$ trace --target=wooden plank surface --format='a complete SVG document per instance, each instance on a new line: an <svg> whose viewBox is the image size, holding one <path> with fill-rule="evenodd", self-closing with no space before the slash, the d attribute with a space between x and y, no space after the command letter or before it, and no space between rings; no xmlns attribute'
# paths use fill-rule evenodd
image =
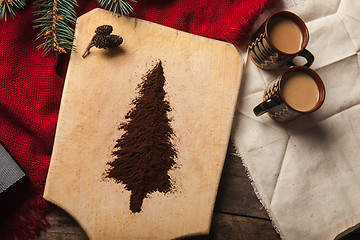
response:
<svg viewBox="0 0 360 240"><path fill-rule="evenodd" d="M221 179L209 236L195 237L187 239L202 239L235 240L239 239L250 240L280 240L279 236L275 231L266 213L261 204L255 195L249 179L247 177L246 172L241 163L241 159L235 155L232 145L230 143ZM85 233L76 221L62 209L56 207L53 211L48 214L48 220L52 226L45 232L41 232L40 236L35 239L40 240L84 240L88 239ZM360 230L358 229L339 239L342 240L356 240L360 239Z"/></svg>
<svg viewBox="0 0 360 240"><path fill-rule="evenodd" d="M256 240L260 239L265 240L275 240L280 239L279 235L275 232L267 214L255 195L249 179L239 157L237 157L231 144L230 143L228 150L220 182L215 205L213 213L210 231L210 235L206 236L195 236L188 239L237 239ZM85 232L73 218L62 209L55 207L55 210L48 215L48 219L52 226L47 232L42 232L38 239L42 240L47 239L51 240L62 239L77 240L88 239ZM360 231L356 230L342 238L344 240L351 240L360 239ZM88 57L102 53L96 49ZM87 63L93 64L91 60Z"/></svg>
<svg viewBox="0 0 360 240"><path fill-rule="evenodd" d="M78 18L75 31L75 43L78 50L71 53L61 104L53 151L44 193L44 198L69 212L79 223L91 239L111 239L115 237L123 239L166 239L201 233L205 234L210 231L211 219L228 144L243 68L243 61L237 50L232 44L187 33L146 21L129 17L114 17L111 12L100 9L95 9ZM172 108L169 114L174 135L173 142L177 151L176 166L168 172L175 186L174 190L165 195L156 191L145 198L140 213L132 213L129 209L130 192L123 185L103 177L109 166L106 164L114 160L112 154L116 141L125 131L118 129L120 124L126 121L125 116L132 107L131 103L137 96L137 87L146 73L154 67L159 60L161 60L166 80L165 86L166 98ZM124 42L118 49L92 49L87 57L83 58L80 49L84 50L92 38L97 27L104 24L113 26L113 34L123 36ZM138 154L145 153L142 149L135 146L133 150ZM138 119L143 123L152 123L145 117L150 114L145 114L144 119ZM141 171L146 168L146 164L133 168ZM150 141L150 145L157 147L156 143ZM145 179L139 172L138 179Z"/></svg>

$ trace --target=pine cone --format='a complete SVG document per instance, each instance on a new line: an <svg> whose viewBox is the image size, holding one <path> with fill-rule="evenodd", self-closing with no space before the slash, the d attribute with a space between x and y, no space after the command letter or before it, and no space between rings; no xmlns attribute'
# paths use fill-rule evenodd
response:
<svg viewBox="0 0 360 240"><path fill-rule="evenodd" d="M91 40L88 46L82 56L84 59L89 53L90 48L94 47L94 46L98 48L114 48L118 46L123 43L123 38L117 35L110 35L114 28L110 25L103 25L96 28L95 33L96 33Z"/></svg>
<svg viewBox="0 0 360 240"><path fill-rule="evenodd" d="M95 47L100 48L107 48L109 44L109 35L99 35L97 34L93 37L92 42L94 43Z"/></svg>
<svg viewBox="0 0 360 240"><path fill-rule="evenodd" d="M95 31L96 34L103 35L110 35L112 33L113 29L114 28L110 25L104 25L97 27Z"/></svg>
<svg viewBox="0 0 360 240"><path fill-rule="evenodd" d="M117 35L112 35L108 36L108 43L107 47L112 48L114 48L120 45L121 43L122 45L123 39L123 38Z"/></svg>

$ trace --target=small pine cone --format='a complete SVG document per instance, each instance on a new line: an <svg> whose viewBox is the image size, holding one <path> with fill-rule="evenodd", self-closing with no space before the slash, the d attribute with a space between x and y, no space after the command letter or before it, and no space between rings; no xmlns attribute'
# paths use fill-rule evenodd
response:
<svg viewBox="0 0 360 240"><path fill-rule="evenodd" d="M114 28L110 25L104 25L97 27L95 31L96 34L103 35L110 35L112 33L113 29Z"/></svg>
<svg viewBox="0 0 360 240"><path fill-rule="evenodd" d="M110 36L107 35L95 35L92 40L95 46L95 47L100 48L104 48L108 47L109 43L108 37Z"/></svg>
<svg viewBox="0 0 360 240"><path fill-rule="evenodd" d="M123 38L117 35L112 35L108 36L108 43L107 47L112 48L114 48L120 45L121 43L122 45L123 39Z"/></svg>

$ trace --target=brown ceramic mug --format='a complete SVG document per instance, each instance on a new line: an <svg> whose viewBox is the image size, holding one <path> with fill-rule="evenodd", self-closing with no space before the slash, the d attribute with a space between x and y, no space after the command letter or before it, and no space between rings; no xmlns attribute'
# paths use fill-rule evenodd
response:
<svg viewBox="0 0 360 240"><path fill-rule="evenodd" d="M304 66L310 67L314 60L314 56L306 49L309 39L309 35L307 27L300 17L293 13L288 11L279 11L270 15L267 19L252 36L250 40L249 51L250 58L259 68L266 69L274 69L286 64L289 66L295 66L296 64L292 61L295 56L303 56L307 61Z"/></svg>
<svg viewBox="0 0 360 240"><path fill-rule="evenodd" d="M322 106L325 98L325 87L321 78L314 70L304 66L295 66L288 69L276 79L268 85L264 92L263 101L253 109L256 116L259 116L267 112L271 118L282 122L291 120L302 115L314 112Z"/></svg>

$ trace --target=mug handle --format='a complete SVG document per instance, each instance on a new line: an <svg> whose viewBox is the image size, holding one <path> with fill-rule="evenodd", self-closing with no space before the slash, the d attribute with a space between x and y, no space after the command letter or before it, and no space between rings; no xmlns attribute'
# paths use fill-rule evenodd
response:
<svg viewBox="0 0 360 240"><path fill-rule="evenodd" d="M300 56L304 57L307 61L307 63L302 66L310 67L314 61L314 56L311 52L306 49L305 49L298 54L295 56ZM295 66L297 65L293 62L293 59L290 59L288 63L288 67Z"/></svg>
<svg viewBox="0 0 360 240"><path fill-rule="evenodd" d="M282 103L282 102L281 98L277 95L274 96L264 101L256 106L253 110L254 114L257 116L259 116L267 112L274 107L277 106Z"/></svg>

